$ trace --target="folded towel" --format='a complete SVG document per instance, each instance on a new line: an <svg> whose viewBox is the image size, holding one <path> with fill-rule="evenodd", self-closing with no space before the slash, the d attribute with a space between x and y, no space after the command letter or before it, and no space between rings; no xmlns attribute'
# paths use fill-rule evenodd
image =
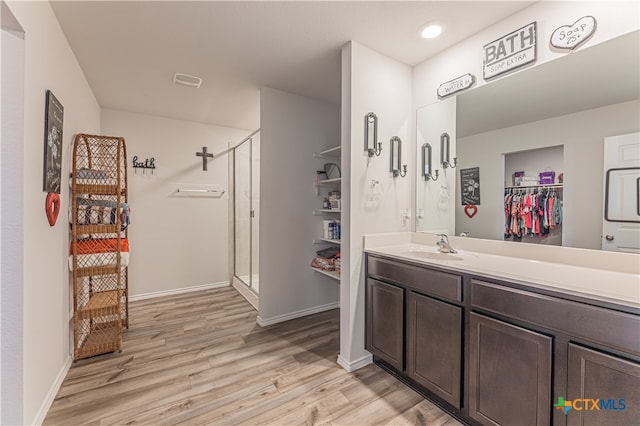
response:
<svg viewBox="0 0 640 426"><path fill-rule="evenodd" d="M77 254L84 254L105 253L121 251L122 252L129 252L129 246L128 239L124 238L120 239L120 250L118 250L117 243L118 239L94 239L82 240L77 242ZM73 256L73 242L70 242L69 254Z"/></svg>
<svg viewBox="0 0 640 426"><path fill-rule="evenodd" d="M110 178L110 173L106 171L95 169L84 168L80 168L76 175L77 179L106 179Z"/></svg>
<svg viewBox="0 0 640 426"><path fill-rule="evenodd" d="M120 215L121 230L125 230L130 223L130 209L127 203L120 203L120 209L118 213L116 207L116 202L111 200L96 200L84 198L76 198L77 208L77 224L84 225L115 224L117 221L116 213ZM69 210L69 219L72 220L73 216L70 205Z"/></svg>

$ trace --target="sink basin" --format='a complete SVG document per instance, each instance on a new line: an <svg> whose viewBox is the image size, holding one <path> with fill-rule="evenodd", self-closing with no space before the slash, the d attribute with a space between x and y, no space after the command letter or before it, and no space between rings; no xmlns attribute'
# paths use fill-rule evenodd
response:
<svg viewBox="0 0 640 426"><path fill-rule="evenodd" d="M454 254L450 253L433 252L425 251L410 251L403 254L410 257L418 257L428 259L438 260L455 261L459 261L463 260L463 258Z"/></svg>

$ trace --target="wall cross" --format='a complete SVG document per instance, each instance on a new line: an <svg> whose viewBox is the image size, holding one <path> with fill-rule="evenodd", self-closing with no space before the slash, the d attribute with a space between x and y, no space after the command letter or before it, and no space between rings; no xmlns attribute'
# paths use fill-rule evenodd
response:
<svg viewBox="0 0 640 426"><path fill-rule="evenodd" d="M203 171L207 171L208 170L207 165L207 159L209 158L213 158L215 154L209 153L207 151L207 147L203 147L201 152L196 152L196 156L198 156L202 157L203 161Z"/></svg>

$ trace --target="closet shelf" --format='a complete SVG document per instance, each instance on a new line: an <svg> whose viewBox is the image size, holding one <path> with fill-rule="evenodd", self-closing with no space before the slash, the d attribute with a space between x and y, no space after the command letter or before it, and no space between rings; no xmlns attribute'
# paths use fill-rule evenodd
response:
<svg viewBox="0 0 640 426"><path fill-rule="evenodd" d="M334 213L338 214L342 213L340 209L320 209L316 211L314 209L313 214L314 215L321 215Z"/></svg>
<svg viewBox="0 0 640 426"><path fill-rule="evenodd" d="M313 244L318 244L327 243L339 245L341 244L341 241L339 240L324 238L319 238L319 239L312 241L315 243Z"/></svg>
<svg viewBox="0 0 640 426"><path fill-rule="evenodd" d="M314 158L325 158L329 157L332 158L336 158L340 156L341 150L341 146L337 146L317 153L314 152L313 155Z"/></svg>
<svg viewBox="0 0 640 426"><path fill-rule="evenodd" d="M340 281L340 274L334 271L327 271L316 268L311 267L312 270L316 272L334 279Z"/></svg>
<svg viewBox="0 0 640 426"><path fill-rule="evenodd" d="M320 179L319 184L330 184L339 183L341 182L341 178L335 178L331 179L321 180Z"/></svg>

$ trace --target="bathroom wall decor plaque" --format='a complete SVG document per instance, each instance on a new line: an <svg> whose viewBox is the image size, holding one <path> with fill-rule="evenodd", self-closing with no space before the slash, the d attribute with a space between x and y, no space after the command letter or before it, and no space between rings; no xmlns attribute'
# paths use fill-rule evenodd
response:
<svg viewBox="0 0 640 426"><path fill-rule="evenodd" d="M578 20L572 25L565 25L558 28L553 32L550 39L550 43L553 47L563 49L574 49L579 45L588 40L592 36L596 29L597 24L596 19L592 16L584 16Z"/></svg>
<svg viewBox="0 0 640 426"><path fill-rule="evenodd" d="M43 192L52 193L60 194L61 184L62 141L63 133L63 122L64 108L49 89L46 93L45 114L44 153L43 176Z"/></svg>
<svg viewBox="0 0 640 426"><path fill-rule="evenodd" d="M443 83L438 87L437 92L438 97L442 98L466 89L470 88L475 82L475 76L469 73L456 78L447 82Z"/></svg>
<svg viewBox="0 0 640 426"><path fill-rule="evenodd" d="M536 21L527 25L483 46L484 51L483 60L483 75L486 80L533 62L537 59L537 32Z"/></svg>
<svg viewBox="0 0 640 426"><path fill-rule="evenodd" d="M480 194L479 171L479 167L473 167L475 168L461 169L460 172L462 206L473 205L475 206L480 205Z"/></svg>

